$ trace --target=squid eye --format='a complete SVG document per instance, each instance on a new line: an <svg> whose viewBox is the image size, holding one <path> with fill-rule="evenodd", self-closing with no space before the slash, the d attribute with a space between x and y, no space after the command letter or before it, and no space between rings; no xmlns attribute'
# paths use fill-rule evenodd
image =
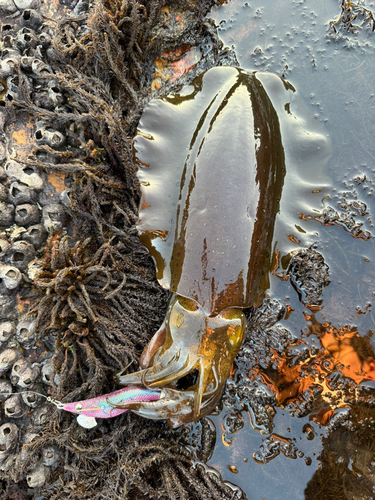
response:
<svg viewBox="0 0 375 500"><path fill-rule="evenodd" d="M233 321L238 320L238 319L242 321L244 320L244 315L241 309L237 308L229 308L222 311L221 311L220 315L224 318Z"/></svg>
<svg viewBox="0 0 375 500"><path fill-rule="evenodd" d="M83 407L81 403L77 403L77 405L75 407L75 411L82 411Z"/></svg>
<svg viewBox="0 0 375 500"><path fill-rule="evenodd" d="M242 341L244 330L240 325L236 325L236 326L232 324L227 328L228 339L231 346L236 347L240 346L242 343Z"/></svg>
<svg viewBox="0 0 375 500"><path fill-rule="evenodd" d="M199 307L197 303L194 300L183 297L179 297L177 300L178 304L185 309L189 311L195 311L199 309Z"/></svg>

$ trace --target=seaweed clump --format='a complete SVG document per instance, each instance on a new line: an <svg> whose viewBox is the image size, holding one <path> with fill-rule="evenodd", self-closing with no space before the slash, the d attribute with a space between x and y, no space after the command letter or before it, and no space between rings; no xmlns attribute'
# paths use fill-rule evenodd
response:
<svg viewBox="0 0 375 500"><path fill-rule="evenodd" d="M33 149L22 167L28 175L63 173L66 190L63 202L52 215L48 215L48 202L43 209L43 217L51 217L44 225L49 232L46 248L36 261L31 287L39 297L28 315L34 320L40 343L53 350L51 388L54 397L68 401L88 398L113 390L112 374L131 362L135 366L140 353L161 320L167 303L167 295L156 283L152 261L137 237L135 227L139 195L134 170L131 141L144 105L154 95L149 91L154 72L153 60L162 53L185 44L197 45L208 37L213 38L212 51L203 55L190 77L220 61L220 46L212 26L204 18L214 2L210 0L171 2L156 0L95 0L87 13L77 3L73 14L67 16L61 11L56 25L44 23L35 36L44 36L38 52L25 45L12 68L15 75L13 94L6 94L3 103L8 122L31 114L36 125ZM237 498L239 494L199 464L193 466L192 455L186 450L186 431L172 432L161 422L146 421L130 413L110 422L102 422L89 434L72 423L70 416L46 406L31 415L41 433L23 446L7 465L6 476L17 483L44 461L40 454L46 445L55 446L63 459L51 469L46 482L33 483L38 499L119 499L132 498L185 499L189 498L206 499ZM213 443L208 431L202 423L203 453L197 453L202 461L206 461ZM176 16L166 16L166 10L178 9L185 14L185 21L176 23ZM176 80L158 93L168 92L182 83ZM4 484L3 494L9 495L11 483ZM41 420L42 410L52 416Z"/></svg>

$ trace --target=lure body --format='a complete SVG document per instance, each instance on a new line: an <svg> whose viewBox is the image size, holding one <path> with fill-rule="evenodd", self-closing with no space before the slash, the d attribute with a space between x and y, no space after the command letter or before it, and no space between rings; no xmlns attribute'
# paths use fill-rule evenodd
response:
<svg viewBox="0 0 375 500"><path fill-rule="evenodd" d="M132 407L136 407L138 403L148 403L159 400L162 395L162 390L153 390L142 387L126 387L117 391L90 399L78 401L70 403L62 403L58 402L57 406L61 409L79 415L77 420L80 425L86 428L91 428L97 425L95 419L99 418L103 419L115 417L127 411Z"/></svg>
<svg viewBox="0 0 375 500"><path fill-rule="evenodd" d="M96 418L111 418L119 415L129 410L137 409L140 405L155 404L167 396L163 390L154 390L143 387L126 387L117 391L93 398L69 403L65 403L35 391L22 391L16 394L34 394L44 398L59 409L64 410L71 413L78 414L77 421L82 427L91 428L97 426ZM5 395L9 396L9 393L0 393Z"/></svg>

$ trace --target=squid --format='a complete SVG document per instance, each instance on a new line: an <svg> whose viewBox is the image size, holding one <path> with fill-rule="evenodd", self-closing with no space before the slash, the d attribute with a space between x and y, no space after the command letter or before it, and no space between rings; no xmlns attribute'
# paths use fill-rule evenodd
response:
<svg viewBox="0 0 375 500"><path fill-rule="evenodd" d="M274 264L272 247L275 243L275 225L285 190L290 202L294 177L305 186L306 195L299 193L305 204L311 195L318 164L323 163L329 155L329 143L300 103L296 91L292 85L273 74L247 71L237 67L218 67L206 71L178 93L150 101L143 112L134 142L134 157L138 170L140 200L138 230L141 240L153 258L160 286L170 291L170 300L163 323L145 349L140 360L141 370L133 373L119 372L116 378L121 385L163 389L164 397L152 405L140 404L133 411L148 418L165 419L172 428L197 419L211 412L219 400L245 336L246 320L244 310L260 305L270 285L269 274ZM291 172L291 183L285 186L287 167ZM290 220L297 218L294 210Z"/></svg>

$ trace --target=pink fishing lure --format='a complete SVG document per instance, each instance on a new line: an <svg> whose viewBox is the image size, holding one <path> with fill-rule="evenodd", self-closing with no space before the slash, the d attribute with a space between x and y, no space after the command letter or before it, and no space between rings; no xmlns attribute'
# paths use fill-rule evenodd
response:
<svg viewBox="0 0 375 500"><path fill-rule="evenodd" d="M138 402L140 403L158 401L163 397L163 391L157 389L154 390L143 387L127 387L108 394L96 397L91 399L78 401L70 403L64 403L48 398L53 403L60 409L73 413L78 414L77 422L83 427L87 428L91 428L97 425L95 418L111 418L119 415L127 411L132 408L116 408L116 405L124 405Z"/></svg>
<svg viewBox="0 0 375 500"><path fill-rule="evenodd" d="M67 403L63 403L49 396L44 395L34 391L23 391L17 394L29 393L33 393L45 398L59 409L78 414L77 421L82 427L91 428L97 426L96 418L111 418L119 415L133 408L135 403L150 403L161 400L165 397L164 391L157 389L153 390L145 387L136 387L126 387L117 391L90 399ZM124 406L120 408L116 407L118 405ZM0 393L8 395L8 393ZM128 403L129 407L125 407Z"/></svg>

